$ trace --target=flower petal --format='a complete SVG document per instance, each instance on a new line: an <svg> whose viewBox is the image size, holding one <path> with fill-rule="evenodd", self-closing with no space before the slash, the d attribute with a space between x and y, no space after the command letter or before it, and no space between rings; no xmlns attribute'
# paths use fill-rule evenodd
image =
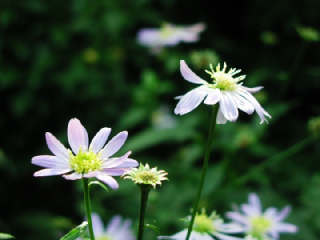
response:
<svg viewBox="0 0 320 240"><path fill-rule="evenodd" d="M224 124L228 121L227 120L224 116L221 111L221 110L220 106L219 108L216 121L218 125L219 124Z"/></svg>
<svg viewBox="0 0 320 240"><path fill-rule="evenodd" d="M263 86L253 87L255 88L250 88L242 86L241 87L242 89L250 93L255 93L259 91L263 88L265 88Z"/></svg>
<svg viewBox="0 0 320 240"><path fill-rule="evenodd" d="M43 169L34 173L35 178L36 177L51 176L55 175L59 175L72 171L72 169L68 169L64 168L65 169Z"/></svg>
<svg viewBox="0 0 320 240"><path fill-rule="evenodd" d="M209 105L213 105L220 101L221 95L220 89L210 89L210 90L204 102L204 103Z"/></svg>
<svg viewBox="0 0 320 240"><path fill-rule="evenodd" d="M226 119L232 122L236 121L238 117L238 110L235 102L232 95L227 91L223 91L222 93L221 91L220 107L221 111Z"/></svg>
<svg viewBox="0 0 320 240"><path fill-rule="evenodd" d="M227 218L228 218L234 221L239 222L242 224L247 225L248 223L248 219L247 217L243 215L238 212L227 212L226 214Z"/></svg>
<svg viewBox="0 0 320 240"><path fill-rule="evenodd" d="M253 105L246 99L242 96L237 93L233 93L234 99L238 108L243 111L249 114L252 114L253 113L255 109Z"/></svg>
<svg viewBox="0 0 320 240"><path fill-rule="evenodd" d="M103 182L109 186L113 189L114 189L114 190L118 188L119 186L116 180L112 177L108 175L101 172L95 177L98 179Z"/></svg>
<svg viewBox="0 0 320 240"><path fill-rule="evenodd" d="M101 154L101 159L106 159L116 153L123 145L127 138L128 134L127 130L119 133L108 142L106 146L102 149Z"/></svg>
<svg viewBox="0 0 320 240"><path fill-rule="evenodd" d="M213 232L215 233L211 233L218 238L220 240L243 240L243 238L241 238L229 236L222 234L221 234L217 232Z"/></svg>
<svg viewBox="0 0 320 240"><path fill-rule="evenodd" d="M104 173L108 174L106 175L115 176L120 176L124 174L125 173L131 169L128 168L115 168L111 169L104 169L103 172Z"/></svg>
<svg viewBox="0 0 320 240"><path fill-rule="evenodd" d="M280 222L274 225L276 226L273 226L273 230L274 230L278 232L285 232L294 233L298 231L298 230L297 226L296 226L292 224Z"/></svg>
<svg viewBox="0 0 320 240"><path fill-rule="evenodd" d="M101 219L97 213L92 213L91 215L92 219L92 223L93 229L95 236L95 237L100 238L98 237L103 237L104 233L104 228L103 223Z"/></svg>
<svg viewBox="0 0 320 240"><path fill-rule="evenodd" d="M72 150L77 155L80 149L80 148L84 151L88 150L88 135L86 130L78 119L74 118L69 121L68 128L68 139L70 146Z"/></svg>
<svg viewBox="0 0 320 240"><path fill-rule="evenodd" d="M116 233L119 233L119 229L121 224L121 217L118 215L117 215L113 217L108 225L107 229L107 233L110 235L112 235Z"/></svg>
<svg viewBox="0 0 320 240"><path fill-rule="evenodd" d="M81 174L74 172L74 173L67 175L63 175L64 178L68 180L77 180L82 178L83 177L82 174Z"/></svg>
<svg viewBox="0 0 320 240"><path fill-rule="evenodd" d="M108 138L111 131L111 128L102 128L95 136L92 140L90 146L90 147L94 153L98 153L105 144Z"/></svg>
<svg viewBox="0 0 320 240"><path fill-rule="evenodd" d="M39 155L41 156L36 156L32 158L32 164L34 164L42 167L56 169L68 169L70 165L69 162L66 161L59 158L55 156L45 155Z"/></svg>
<svg viewBox="0 0 320 240"><path fill-rule="evenodd" d="M45 135L46 140L48 147L52 153L58 157L67 161L68 161L69 157L69 155L68 151L61 142L54 137L51 133L47 132Z"/></svg>
<svg viewBox="0 0 320 240"><path fill-rule="evenodd" d="M207 84L207 82L196 75L187 65L184 60L180 60L180 70L182 75L185 79L186 80L192 83L199 84Z"/></svg>
<svg viewBox="0 0 320 240"><path fill-rule="evenodd" d="M128 159L130 158L127 159L121 164L116 167L119 168L128 168L135 167L139 166L139 164L136 160L132 159Z"/></svg>
<svg viewBox="0 0 320 240"><path fill-rule="evenodd" d="M208 94L209 90L208 88L204 86L201 86L197 88L190 91L181 98L174 111L176 115L182 115L187 113L191 111L197 107L203 100L206 96Z"/></svg>
<svg viewBox="0 0 320 240"><path fill-rule="evenodd" d="M116 168L125 162L130 154L131 154L131 151L128 152L124 155L122 157L116 158L110 158L106 160L104 160L104 164L103 162L102 167L103 169L108 168Z"/></svg>
<svg viewBox="0 0 320 240"><path fill-rule="evenodd" d="M291 212L291 207L289 206L284 207L280 212L279 212L275 218L276 221L281 221L285 218L286 218L289 213Z"/></svg>

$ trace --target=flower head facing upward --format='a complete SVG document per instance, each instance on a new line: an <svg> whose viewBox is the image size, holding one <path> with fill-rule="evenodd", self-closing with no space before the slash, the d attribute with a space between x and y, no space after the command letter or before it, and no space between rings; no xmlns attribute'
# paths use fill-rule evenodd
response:
<svg viewBox="0 0 320 240"><path fill-rule="evenodd" d="M155 188L157 184L161 185L161 181L165 180L169 180L165 176L169 173L167 173L163 170L157 170L157 167L153 168L150 169L149 165L147 164L144 166L141 162L139 168L133 168L125 174L124 179L130 179L135 182L134 183L138 184L142 184L151 185Z"/></svg>
<svg viewBox="0 0 320 240"><path fill-rule="evenodd" d="M228 218L241 225L246 229L247 239L255 239L259 240L272 239L279 239L279 233L284 232L293 233L297 232L297 228L295 225L283 222L282 221L284 220L291 210L289 206L285 207L279 212L273 207L268 208L264 213L262 211L261 203L259 197L254 193L249 194L249 204L242 204L241 207L242 213L238 211L234 212L229 212L226 214Z"/></svg>
<svg viewBox="0 0 320 240"><path fill-rule="evenodd" d="M69 180L74 180L83 178L90 178L95 177L109 186L114 189L118 189L118 184L112 176L121 176L132 167L138 166L137 160L129 159L128 157L131 153L130 151L121 157L117 158L109 158L120 149L126 140L128 133L125 131L121 132L114 137L105 145L111 130L110 128L102 128L93 139L90 145L88 143L88 135L86 130L82 125L79 120L74 118L69 121L68 128L68 138L70 146L72 150L65 148L63 144L50 133L45 134L47 144L54 156L50 155L41 155L32 158L32 163L39 166L47 168L34 173L34 176L46 176L59 175L67 173L72 173L67 175L63 175L63 177Z"/></svg>
<svg viewBox="0 0 320 240"><path fill-rule="evenodd" d="M164 46L172 46L176 45L181 42L195 42L199 40L199 35L205 28L205 24L201 23L196 24L189 26L177 26L173 24L166 23L160 29L152 28L146 28L139 31L138 36L138 42L142 45L149 47L155 52L159 52Z"/></svg>
<svg viewBox="0 0 320 240"><path fill-rule="evenodd" d="M104 229L103 223L101 219L98 214L94 213L92 213L92 222L96 240L134 240L136 239L131 228L131 220L125 219L127 220L123 220L119 215L114 216L110 221L107 227ZM81 240L84 238L77 238L77 240Z"/></svg>
<svg viewBox="0 0 320 240"><path fill-rule="evenodd" d="M191 231L190 240L214 240L213 236L218 239L225 240L242 240L239 238L230 236L225 234L241 233L244 229L240 225L236 224L229 224L224 223L222 219L214 212L209 216L206 214L203 208L201 214L197 213L195 219L192 232ZM185 240L187 235L188 230L184 228L184 230L172 236L159 236L158 239L166 239ZM188 221L190 221L191 217L188 217Z"/></svg>
<svg viewBox="0 0 320 240"><path fill-rule="evenodd" d="M226 72L226 63L221 71L219 63L214 71L212 65L210 65L211 71L205 71L212 77L212 83L209 83L197 76L187 65L184 60L180 60L180 70L183 77L188 81L197 84L201 84L201 86L196 88L179 98L181 98L175 109L175 114L182 115L194 110L204 99L204 104L212 105L220 103L217 118L217 124L224 124L228 121L233 122L237 120L239 113L237 108L251 115L255 110L260 117L261 123L267 121L265 116L271 117L261 106L257 100L250 94L259 91L262 87L249 88L242 86L242 83L238 83L245 78L245 74L234 78L234 75L238 74L241 70L231 69Z"/></svg>

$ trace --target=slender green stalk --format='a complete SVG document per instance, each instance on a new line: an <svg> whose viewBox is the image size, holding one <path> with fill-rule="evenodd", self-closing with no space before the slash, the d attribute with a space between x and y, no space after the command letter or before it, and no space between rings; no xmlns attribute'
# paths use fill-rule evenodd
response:
<svg viewBox="0 0 320 240"><path fill-rule="evenodd" d="M198 206L200 199L203 186L207 169L211 151L211 147L213 139L213 133L215 128L217 115L218 111L218 105L216 104L217 105L213 105L212 114L212 118L210 126L209 135L207 145L205 152L205 155L203 165L202 173L200 183L198 189L196 200L194 203L193 207L192 214L188 229L188 233L186 239L187 240L189 239L193 226Z"/></svg>
<svg viewBox="0 0 320 240"><path fill-rule="evenodd" d="M141 194L140 208L139 219L139 223L138 236L138 240L142 240L145 226L144 223L145 215L147 203L149 193L151 189L151 185L147 184L138 184L139 188L140 186Z"/></svg>
<svg viewBox="0 0 320 240"><path fill-rule="evenodd" d="M87 217L89 230L90 238L91 240L95 240L92 224L91 210L90 199L89 189L88 180L87 178L83 178L83 183L84 195L84 199L86 210Z"/></svg>

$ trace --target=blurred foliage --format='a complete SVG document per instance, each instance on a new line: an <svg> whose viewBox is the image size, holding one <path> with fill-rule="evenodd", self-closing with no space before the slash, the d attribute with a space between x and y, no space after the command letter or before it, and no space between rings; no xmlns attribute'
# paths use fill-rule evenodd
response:
<svg viewBox="0 0 320 240"><path fill-rule="evenodd" d="M44 138L45 132L50 131L67 146L66 130L69 119L77 117L87 129L90 139L101 127L112 127L112 137L119 131L129 130L129 137L119 155L127 150L133 150L132 158L167 171L169 180L156 190L151 191L148 204L146 224L156 224L162 234L169 235L180 230L183 225L177 220L189 214L200 178L203 154L209 127L210 108L203 104L191 113L175 117L173 110L177 101L173 97L182 95L194 87L182 77L179 71L179 61L183 58L200 77L209 79L204 70L209 68L208 63L227 62L229 67L240 69L247 75L243 85L250 87L264 86L264 90L254 95L272 116L268 124L260 125L258 116L241 113L237 122L218 126L215 133L212 156L200 205L223 216L233 203L246 203L248 193L255 192L259 194L265 207L273 206L281 208L290 203L293 210L287 221L300 226L297 235L282 235L281 239L317 240L320 233L320 170L319 166L320 144L315 134L319 127L315 117L320 117L320 104L318 96L320 88L319 42L310 40L319 35L315 27L319 25L319 12L320 4L319 0L291 1L287 0L271 1L252 0L246 1L214 1L214 8L210 7L213 1L169 0L156 1L146 0L89 1L31 0L27 1L1 0L0 5L0 96L1 102L0 127L2 135L0 141L0 207L0 232L7 232L19 239L29 240L40 239L57 240L83 221L84 211L81 184L77 181L67 181L60 176L35 179L32 174L40 168L31 164L31 157L49 153ZM197 43L182 44L153 55L136 42L136 34L142 27L158 27L165 21L180 24L206 23L207 27ZM106 223L115 213L133 219L136 230L139 204L139 189L130 181L117 178L121 187L116 191L92 188L93 211L99 213ZM145 239L155 239L155 232L147 228ZM304 26L307 30L297 31L295 26Z"/></svg>

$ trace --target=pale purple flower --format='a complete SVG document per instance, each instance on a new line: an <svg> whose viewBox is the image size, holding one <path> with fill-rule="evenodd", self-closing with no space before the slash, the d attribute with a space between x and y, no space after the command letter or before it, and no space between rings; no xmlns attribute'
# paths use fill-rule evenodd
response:
<svg viewBox="0 0 320 240"><path fill-rule="evenodd" d="M131 150L121 157L111 158L123 145L127 138L128 134L126 131L121 132L114 137L105 145L111 131L111 128L103 128L95 135L89 146L87 132L78 119L74 118L69 121L68 128L68 140L72 151L67 148L48 131L45 135L48 147L54 155L41 155L32 158L32 163L45 168L45 169L33 173L35 177L58 175L69 173L68 175L63 175L64 178L68 180L74 180L84 178L92 178L94 177L108 185L113 189L118 189L118 182L111 176L121 176L132 167L138 166L138 162L127 157L131 154Z"/></svg>
<svg viewBox="0 0 320 240"><path fill-rule="evenodd" d="M165 46L173 46L178 44L181 42L185 42L189 43L199 41L199 35L205 28L205 23L198 23L193 25L187 26L179 26L169 23L165 23L162 28L145 28L140 30L137 37L140 44L151 48L154 52L158 52Z"/></svg>
<svg viewBox="0 0 320 240"><path fill-rule="evenodd" d="M288 223L283 222L291 210L289 206L284 207L281 211L277 211L277 209L273 207L267 208L263 213L262 209L261 204L259 197L254 193L249 194L249 204L242 204L239 211L230 212L226 213L227 217L234 221L234 223L240 224L246 229L245 231L247 235L246 239L267 239L274 240L279 239L279 233L295 233L299 229L295 225Z"/></svg>
<svg viewBox="0 0 320 240"><path fill-rule="evenodd" d="M121 216L117 215L112 218L109 223L107 227L105 229L101 219L98 214L94 213L92 213L92 224L95 237L96 240L134 240L136 239L131 228L132 223L131 220L127 219L123 220ZM77 238L77 240L81 240L84 238Z"/></svg>
<svg viewBox="0 0 320 240"><path fill-rule="evenodd" d="M209 83L197 76L187 65L184 60L180 60L180 70L183 77L189 82L197 84L201 84L201 86L194 89L179 98L180 100L175 109L175 114L182 115L194 110L204 99L204 104L213 105L219 103L219 108L216 122L219 124L224 124L228 121L233 122L237 120L239 113L237 108L251 115L255 110L260 118L262 124L266 120L265 116L271 117L261 106L257 100L250 94L259 91L262 87L249 88L245 87L240 83L245 77L244 75L234 78L234 75L240 72L241 70L231 69L226 73L226 63L221 71L219 63L215 71L210 64L211 71L205 71L211 75L214 83Z"/></svg>

